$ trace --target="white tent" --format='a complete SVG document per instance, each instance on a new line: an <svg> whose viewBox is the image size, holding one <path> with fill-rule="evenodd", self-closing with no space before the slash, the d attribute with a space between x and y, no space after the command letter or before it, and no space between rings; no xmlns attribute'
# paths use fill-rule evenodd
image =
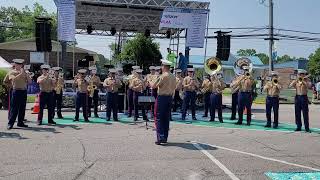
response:
<svg viewBox="0 0 320 180"><path fill-rule="evenodd" d="M11 68L12 66L12 65L0 56L0 68Z"/></svg>

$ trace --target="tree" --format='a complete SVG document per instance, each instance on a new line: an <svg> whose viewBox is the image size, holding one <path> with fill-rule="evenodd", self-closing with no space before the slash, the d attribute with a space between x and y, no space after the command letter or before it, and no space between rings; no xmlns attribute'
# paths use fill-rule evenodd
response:
<svg viewBox="0 0 320 180"><path fill-rule="evenodd" d="M21 10L16 9L18 8L10 7L1 7L0 10L0 22L10 27L11 28L3 28L5 27L0 28L0 42L12 41L20 39L30 38L34 37L35 23L35 21L34 23L36 17L48 17L52 18L52 39L56 39L57 37L57 21L56 14L54 13L49 13L38 3L33 4L33 9L31 9L27 6L26 6Z"/></svg>
<svg viewBox="0 0 320 180"><path fill-rule="evenodd" d="M256 51L255 49L241 49L237 51L237 55L240 56L255 56L257 52Z"/></svg>
<svg viewBox="0 0 320 180"><path fill-rule="evenodd" d="M149 67L147 66L160 64L160 60L162 56L159 49L159 44L154 42L151 38L146 37L142 34L138 34L135 38L132 39L127 41L127 42L124 46L121 53L120 52L120 57L118 60L124 61L135 64L136 63L140 66Z"/></svg>
<svg viewBox="0 0 320 180"><path fill-rule="evenodd" d="M308 70L312 77L315 78L320 76L320 49L319 47L316 51L309 56L308 66Z"/></svg>
<svg viewBox="0 0 320 180"><path fill-rule="evenodd" d="M258 56L264 65L265 64L269 64L269 56L267 54L263 53L259 53L255 55Z"/></svg>
<svg viewBox="0 0 320 180"><path fill-rule="evenodd" d="M290 57L290 56L286 54L282 56L278 56L276 60L276 63L281 63L291 61L297 59L294 57Z"/></svg>

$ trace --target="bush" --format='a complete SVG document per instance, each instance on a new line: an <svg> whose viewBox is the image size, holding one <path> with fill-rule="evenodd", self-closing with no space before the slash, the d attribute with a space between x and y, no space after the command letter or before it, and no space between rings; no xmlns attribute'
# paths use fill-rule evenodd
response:
<svg viewBox="0 0 320 180"><path fill-rule="evenodd" d="M0 90L0 102L4 108L7 108L7 103L8 105L7 98L7 91L4 85L3 81L8 71L6 70L0 69L0 83L1 81Z"/></svg>

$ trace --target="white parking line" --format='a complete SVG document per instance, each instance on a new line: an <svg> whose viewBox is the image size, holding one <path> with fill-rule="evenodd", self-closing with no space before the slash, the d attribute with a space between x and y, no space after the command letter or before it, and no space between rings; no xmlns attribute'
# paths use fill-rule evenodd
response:
<svg viewBox="0 0 320 180"><path fill-rule="evenodd" d="M191 142L193 145L196 144L199 146L198 144L202 144L216 148L226 150L233 152L234 152L251 156L259 158L266 160L277 162L285 164L302 168L307 169L314 171L320 171L320 169L315 168L298 164L292 163L282 160L280 160L272 158L266 157L259 155L242 151L232 149L220 146L208 144L194 141Z"/></svg>
<svg viewBox="0 0 320 180"><path fill-rule="evenodd" d="M195 147L203 153L221 169L233 180L239 180L239 178L237 177L228 169L219 161L207 151L201 147L198 143L192 142L193 146Z"/></svg>

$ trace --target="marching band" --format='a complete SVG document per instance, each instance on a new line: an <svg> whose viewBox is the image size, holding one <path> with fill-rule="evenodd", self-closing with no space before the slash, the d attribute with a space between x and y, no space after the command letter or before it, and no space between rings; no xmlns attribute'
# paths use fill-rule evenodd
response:
<svg viewBox="0 0 320 180"><path fill-rule="evenodd" d="M206 61L204 69L207 74L201 84L195 76L195 68L187 68L187 76L183 78L181 69L175 69L173 75L170 71L171 66L170 61L162 60L162 66L149 66L150 74L143 76L142 74L143 70L138 66L133 66L131 74L127 76L123 74L123 69L109 69L109 75L102 83L97 73L96 67L89 67L90 75L86 77L87 69L79 69L78 74L74 77L73 86L76 90L75 115L74 121L79 121L80 108L82 108L84 120L88 123L91 116L91 108L93 104L94 117L99 118L98 112L99 90L103 87L106 91L106 121L110 120L112 111L114 121L118 121L119 89L124 86L126 97L124 100L128 107L127 115L137 121L139 117L139 110L142 111L143 120L148 121L146 109L138 103L139 97L147 95L156 98L155 102L151 107L152 116L156 119L157 139L157 144L167 142L169 125L167 120L171 120L171 110L177 113L179 105L181 112L181 119L185 121L187 114L187 110L191 108L192 120L197 120L196 115L196 100L197 92L201 92L203 96L204 108L203 118L210 116L210 121L215 121L215 112L218 111L218 120L223 124L222 105L223 91L227 86L223 79L223 75L220 61L216 58L211 58ZM250 60L246 58L239 58L234 65L235 76L230 85L232 96L231 115L230 119L235 121L238 112L238 121L234 124L241 125L243 122L243 116L245 109L247 113L246 124L251 126L251 117L252 95L254 83L254 79L252 73L252 64ZM48 124L56 124L54 120L56 110L58 120L63 118L61 111L64 83L62 71L61 67L54 67L52 68L48 65L42 65L41 68L42 75L37 78L37 82L40 88L39 99L40 97L40 111L38 115L38 125L42 125L43 113L46 105L48 110ZM24 119L27 95L27 84L31 82L33 74L27 71L23 68L24 60L20 59L13 59L14 67L5 77L4 82L9 92L8 130L12 128L18 116L18 121L17 126L22 127L29 127L23 123ZM304 119L305 131L310 132L309 125L308 102L307 91L312 86L305 70L299 70L296 77L289 86L296 89L295 104L295 111L297 131L301 131L302 124L301 119L301 111ZM265 127L269 127L278 128L279 120L279 96L282 88L278 73L273 71L269 74L269 78L263 89L267 93L266 102L266 114L267 122ZM271 115L272 109L274 114L274 120L272 125Z"/></svg>

